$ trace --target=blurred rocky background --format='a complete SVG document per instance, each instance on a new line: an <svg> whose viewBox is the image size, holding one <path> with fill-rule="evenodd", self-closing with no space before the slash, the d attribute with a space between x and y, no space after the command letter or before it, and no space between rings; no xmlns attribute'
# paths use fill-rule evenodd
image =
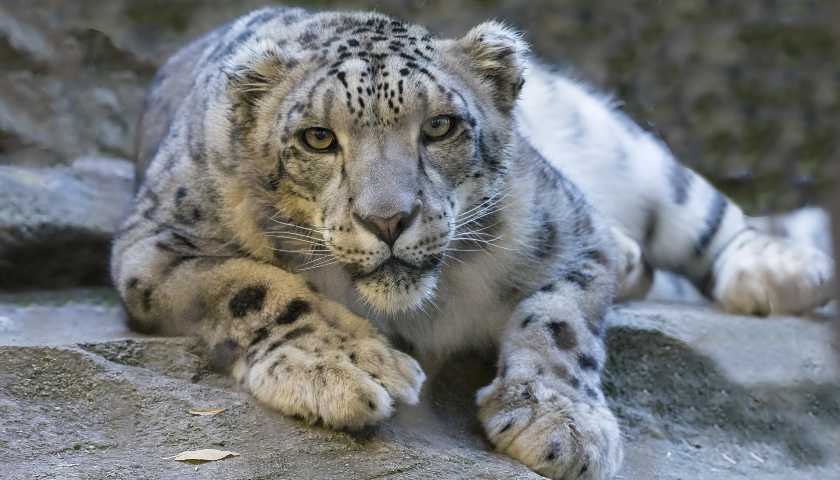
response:
<svg viewBox="0 0 840 480"><path fill-rule="evenodd" d="M315 429L265 410L221 376L209 372L193 340L149 338L128 331L115 293L106 286L109 239L129 203L132 190L132 143L146 85L166 57L195 36L268 1L127 0L0 0L0 459L1 478L363 478L537 478L519 465L491 452L477 424L471 395L492 376L492 361L465 357L429 381L422 406L405 409L379 429L352 435ZM707 176L755 215L823 204L834 189L828 179L840 174L840 2L829 0L453 0L297 1L312 8L371 8L428 25L442 35L458 36L483 19L500 18L525 31L538 56L619 97L632 117L665 139L680 158ZM705 306L645 304L615 307L609 335L610 355L603 385L622 424L627 445L627 465L619 478L770 480L839 478L840 394L835 355L826 344L833 326L823 318L758 318L725 316ZM241 458L199 466L176 464L170 455L199 447L240 451ZM216 417L188 417L188 408L223 407L228 411Z"/></svg>
<svg viewBox="0 0 840 480"><path fill-rule="evenodd" d="M840 3L827 0L646 0L619 2L608 0L466 0L386 0L382 1L312 1L295 3L313 8L371 8L428 25L442 35L459 35L486 18L500 18L523 30L543 61L572 68L576 75L621 99L631 116L663 137L681 159L706 175L752 213L768 213L821 202L830 187L830 174L840 168L840 53ZM34 285L58 286L102 282L108 235L128 202L133 137L145 90L157 66L188 40L242 13L271 2L260 1L136 0L1 0L0 9L0 288Z"/></svg>

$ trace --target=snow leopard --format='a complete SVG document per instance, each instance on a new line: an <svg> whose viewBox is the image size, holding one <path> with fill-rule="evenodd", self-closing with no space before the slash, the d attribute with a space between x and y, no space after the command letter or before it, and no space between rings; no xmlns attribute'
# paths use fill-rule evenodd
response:
<svg viewBox="0 0 840 480"><path fill-rule="evenodd" d="M521 34L496 21L481 23L459 38L442 38L421 26L370 12L316 12L280 7L255 11L216 29L178 51L158 70L147 96L137 138L137 191L130 211L113 242L111 272L133 328L143 332L198 335L206 344L210 365L229 372L241 388L271 409L334 429L357 429L384 422L400 404L416 404L427 373L445 366L450 355L468 349L488 349L498 356L496 378L477 392L478 417L492 446L540 473L554 479L607 479L617 474L623 456L620 428L600 386L605 360L605 312L615 300L644 293L651 268L683 274L727 310L757 314L803 312L827 302L833 285L833 260L816 249L751 229L742 210L695 172L676 161L664 143L632 122L608 97L536 60Z"/></svg>

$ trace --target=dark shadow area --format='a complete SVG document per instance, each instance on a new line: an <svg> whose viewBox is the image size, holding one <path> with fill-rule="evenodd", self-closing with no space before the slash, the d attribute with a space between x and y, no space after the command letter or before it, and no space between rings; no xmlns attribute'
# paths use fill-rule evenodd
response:
<svg viewBox="0 0 840 480"><path fill-rule="evenodd" d="M699 355L687 345L662 333L619 327L609 330L609 355L604 382L604 389L615 411L627 429L641 430L652 421L663 429L668 438L675 440L685 437L691 428L723 429L742 443L761 442L783 446L796 461L804 465L822 465L831 453L810 428L806 419L840 426L840 384L801 384L789 386L769 386L746 389L729 381L710 359Z"/></svg>
<svg viewBox="0 0 840 480"><path fill-rule="evenodd" d="M0 290L13 291L21 291L35 288L42 289L56 289L85 286L100 286L110 284L108 261L110 254L110 240L97 233L54 231L35 234L41 241L27 241L4 248L0 254Z"/></svg>

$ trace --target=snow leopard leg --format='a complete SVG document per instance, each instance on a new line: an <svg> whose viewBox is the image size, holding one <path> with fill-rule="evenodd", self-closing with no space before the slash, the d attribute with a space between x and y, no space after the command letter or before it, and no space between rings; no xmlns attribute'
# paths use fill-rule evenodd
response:
<svg viewBox="0 0 840 480"><path fill-rule="evenodd" d="M643 255L641 246L618 227L612 227L611 232L619 253L618 257L619 265L618 271L619 277L619 285L615 301L620 302L645 298L651 290L654 278L654 271Z"/></svg>
<svg viewBox="0 0 840 480"><path fill-rule="evenodd" d="M617 114L613 114L612 125L622 152L620 165L599 165L591 168L614 168L623 189L603 187L591 174L577 174L575 178L591 196L596 206L607 214L626 234L641 246L643 260L656 269L671 271L687 276L705 294L731 312L751 314L800 313L824 305L833 295L834 262L831 257L810 244L788 240L752 228L742 210L701 176L678 162L664 144Z"/></svg>
<svg viewBox="0 0 840 480"><path fill-rule="evenodd" d="M576 266L564 266L557 279L541 288L518 305L501 337L498 375L492 383L478 391L479 416L488 437L497 449L521 461L539 473L553 479L605 480L613 477L621 466L623 451L618 422L608 407L601 386L601 374L606 358L604 314L611 301L615 282L614 261L600 254L587 256Z"/></svg>
<svg viewBox="0 0 840 480"><path fill-rule="evenodd" d="M298 276L271 265L248 258L208 256L198 245L200 241L164 227L141 223L124 232L115 242L112 262L113 278L134 325L147 330L162 329L168 333L200 333L209 346L211 363L221 368L231 369L234 377L260 401L277 410L334 428L357 428L377 422L392 414L396 401L415 404L425 375L416 361L407 355L391 348L366 320L321 297Z"/></svg>
<svg viewBox="0 0 840 480"><path fill-rule="evenodd" d="M666 145L613 107L608 99L594 94L575 81L534 68L523 91L522 119L523 130L540 152L561 168L585 193L592 203L642 247L642 257L654 268L676 272L689 278L707 295L729 310L744 313L798 313L817 307L831 298L834 266L831 258L813 247L750 230L742 210L697 174L677 161ZM546 109L546 99L550 99L551 109Z"/></svg>
<svg viewBox="0 0 840 480"><path fill-rule="evenodd" d="M800 313L822 305L832 297L834 260L813 246L776 237L749 227L745 216L740 208L693 171L671 159L665 161L663 185L646 216L642 241L644 256L654 267L686 274L702 291L732 312L764 315L772 313Z"/></svg>

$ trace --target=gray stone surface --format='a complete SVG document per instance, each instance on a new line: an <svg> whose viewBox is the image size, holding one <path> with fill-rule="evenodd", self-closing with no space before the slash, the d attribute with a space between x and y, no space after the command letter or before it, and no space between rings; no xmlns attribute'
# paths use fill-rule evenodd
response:
<svg viewBox="0 0 840 480"><path fill-rule="evenodd" d="M222 376L208 371L196 342L190 339L143 337L124 330L113 292L73 291L55 298L49 295L1 296L0 304L0 477L29 479L176 478L247 479L259 478L322 479L426 478L443 479L539 478L518 464L492 452L480 433L472 401L474 390L491 379L492 362L477 354L462 355L424 387L424 399L418 407L401 407L397 416L378 428L351 434L312 428L264 409ZM627 442L627 461L621 479L796 479L837 478L840 473L840 380L827 339L832 325L824 318L752 318L727 316L701 306L645 303L615 307L609 337L611 352L604 386L621 422ZM184 465L167 457L198 447L239 451L240 457L197 466ZM195 407L224 407L226 411L213 417L192 417L186 411Z"/></svg>
<svg viewBox="0 0 840 480"><path fill-rule="evenodd" d="M84 284L104 284L107 280L106 268L111 236L126 213L133 189L133 166L127 161L101 157L80 157L67 166L43 167L9 166L0 165L0 289L20 289L35 285L42 287L63 287Z"/></svg>

